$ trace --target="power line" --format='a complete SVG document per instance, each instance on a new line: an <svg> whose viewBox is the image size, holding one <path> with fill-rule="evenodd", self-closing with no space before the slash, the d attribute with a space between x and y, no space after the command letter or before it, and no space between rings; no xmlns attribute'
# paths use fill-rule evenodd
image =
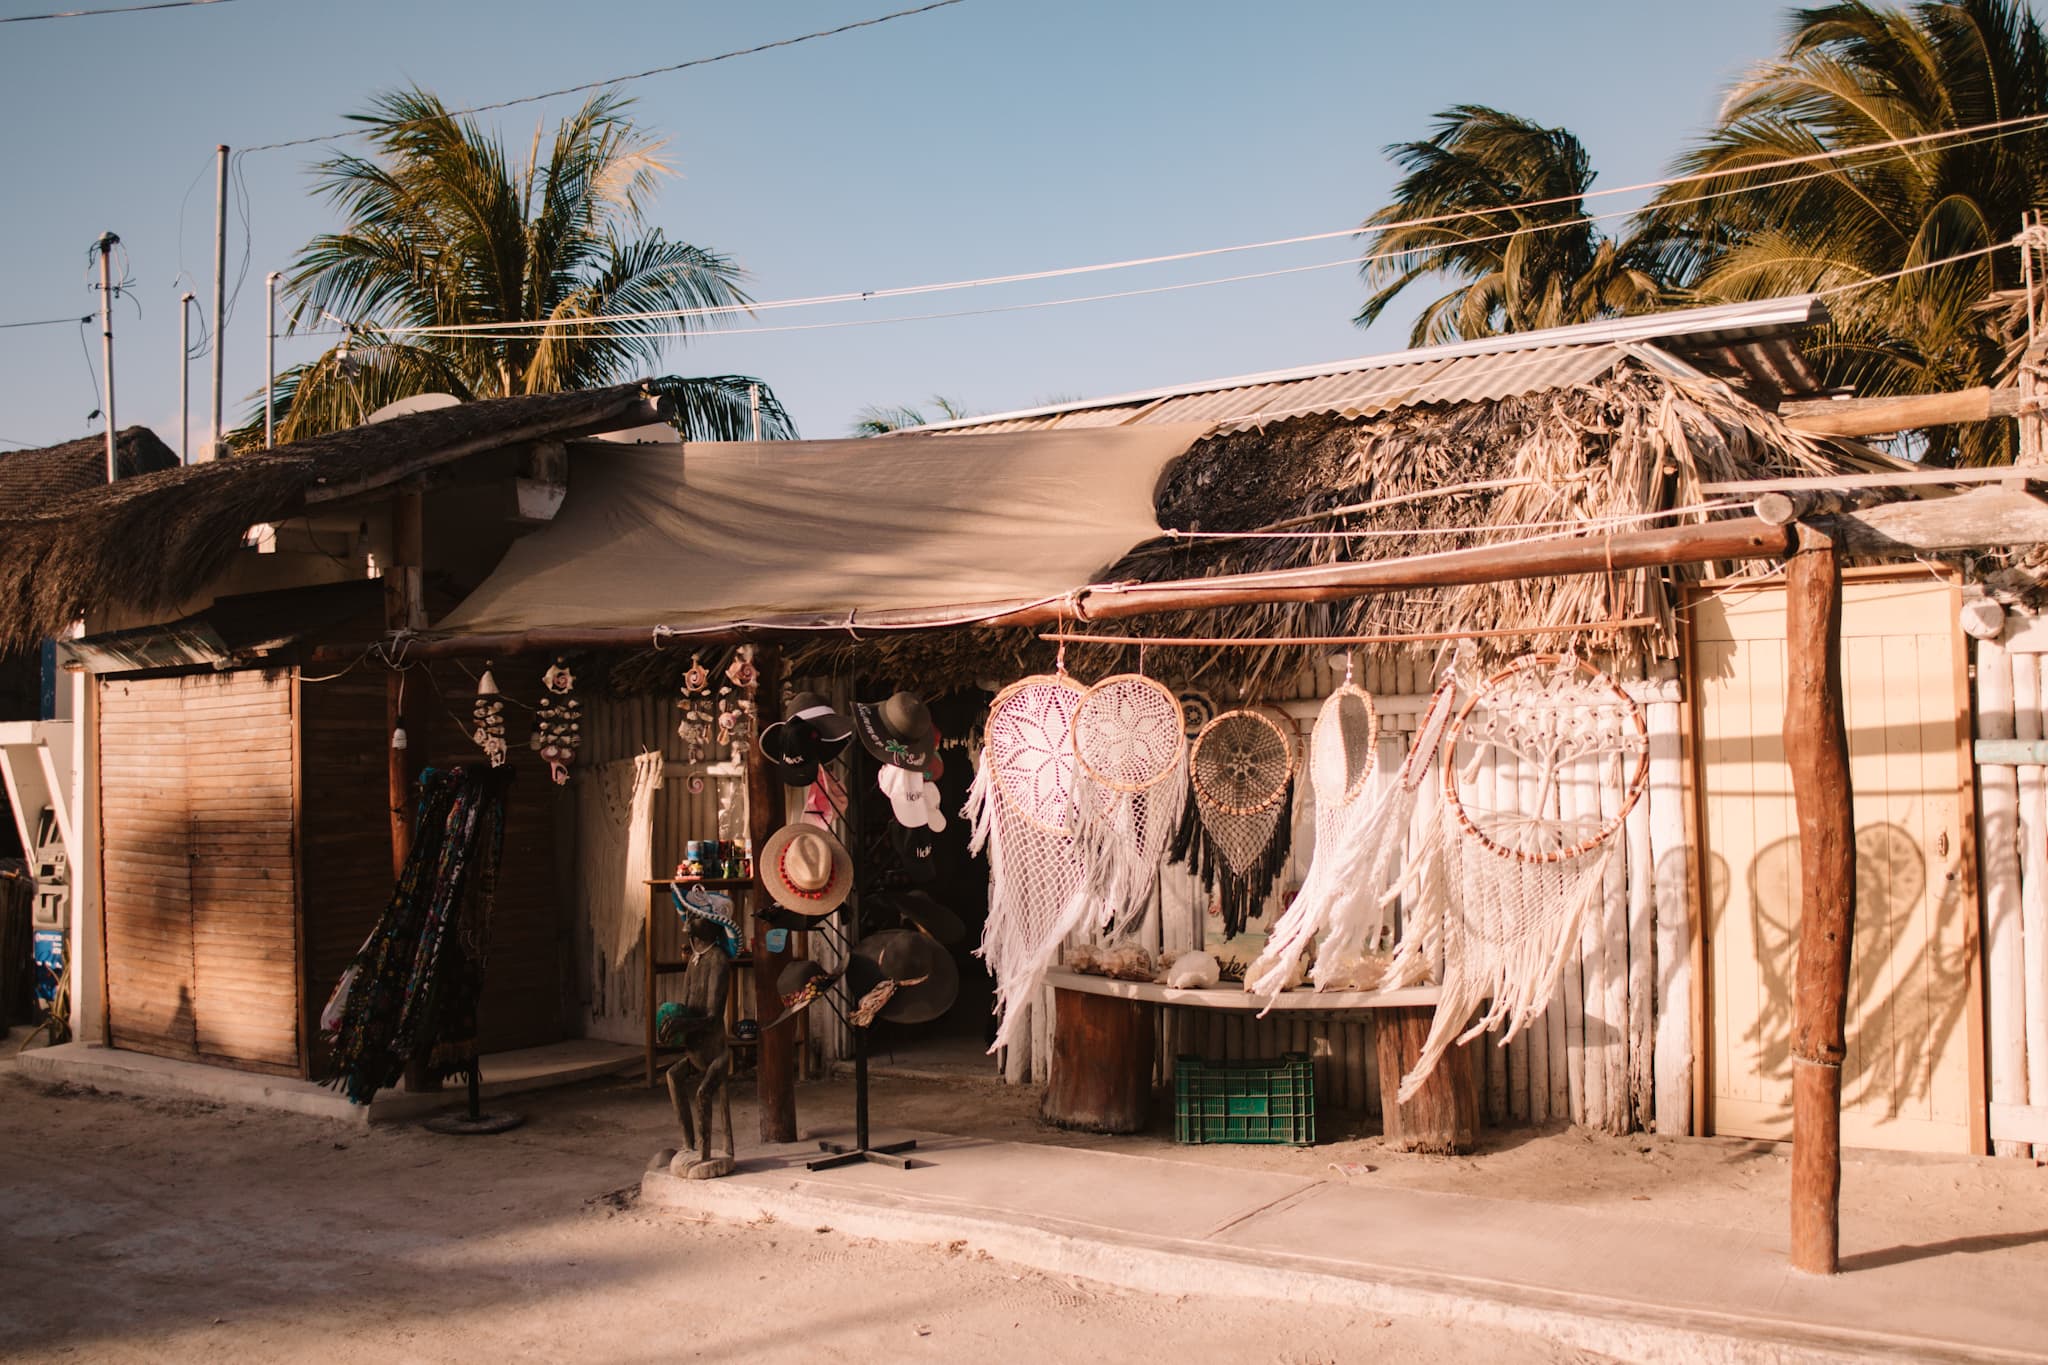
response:
<svg viewBox="0 0 2048 1365"><path fill-rule="evenodd" d="M0 329L14 329L83 322L88 324L92 319L88 316L80 318L70 317L0 323Z"/></svg>
<svg viewBox="0 0 2048 1365"><path fill-rule="evenodd" d="M570 318L380 328L387 336L410 335L511 334L594 325L759 313L782 309L879 300L1076 276L1381 233L1398 229L1433 226L1508 213L1757 173L1958 139L1993 140L2048 122L2048 114L2038 114L1762 162L1729 171L1697 172L1603 190L1398 221L1364 228L1353 227L1260 241L1075 266L874 290L850 291L760 302L616 314L598 318ZM1584 215L1464 240L1474 243L1630 215L1631 210ZM1737 185L1677 202L1683 204L1766 190L1832 173L1821 171L1753 185ZM1418 248L1365 257L1360 262L1407 257L1429 248Z"/></svg>
<svg viewBox="0 0 2048 1365"><path fill-rule="evenodd" d="M92 17L191 7L229 2L229 0L157 0L157 2L129 6L63 11L26 15L0 16L0 23L26 22L84 17Z"/></svg>
<svg viewBox="0 0 2048 1365"><path fill-rule="evenodd" d="M514 107L571 94L607 88L616 85L788 47L946 8L964 0L934 0L927 4L792 37L632 73L535 94L445 112L450 118ZM371 129L360 129L244 147L244 154L323 143L368 135ZM380 125L384 128L399 128L434 120L420 119Z"/></svg>

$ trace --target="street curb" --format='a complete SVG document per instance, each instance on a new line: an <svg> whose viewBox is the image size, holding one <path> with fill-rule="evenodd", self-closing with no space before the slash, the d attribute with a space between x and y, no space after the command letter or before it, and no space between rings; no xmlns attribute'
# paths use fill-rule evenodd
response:
<svg viewBox="0 0 2048 1365"><path fill-rule="evenodd" d="M896 1196L885 1201L853 1191L824 1192L801 1176L771 1187L756 1180L686 1181L658 1169L643 1176L640 1199L646 1205L741 1223L770 1218L879 1240L959 1246L1048 1273L1080 1276L1134 1290L1169 1296L1201 1294L1342 1307L1353 1311L1517 1331L1631 1361L1727 1365L1830 1365L1881 1358L1965 1362L2042 1362L2048 1356L1959 1346L1945 1341L1686 1310L1489 1280L1230 1247L1207 1242L1129 1233L962 1204Z"/></svg>

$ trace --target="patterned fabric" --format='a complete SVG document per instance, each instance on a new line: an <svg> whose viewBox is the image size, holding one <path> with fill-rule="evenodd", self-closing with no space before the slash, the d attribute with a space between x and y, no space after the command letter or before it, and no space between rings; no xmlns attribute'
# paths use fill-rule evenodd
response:
<svg viewBox="0 0 2048 1365"><path fill-rule="evenodd" d="M329 1081L357 1104L368 1104L377 1091L396 1083L413 1057L424 1057L431 1071L446 1080L468 1076L477 1056L477 1007L482 987L490 913L502 847L505 793L514 772L512 768L460 767L422 772L410 854L382 917L353 960L322 1018L332 1017L333 1073Z"/></svg>

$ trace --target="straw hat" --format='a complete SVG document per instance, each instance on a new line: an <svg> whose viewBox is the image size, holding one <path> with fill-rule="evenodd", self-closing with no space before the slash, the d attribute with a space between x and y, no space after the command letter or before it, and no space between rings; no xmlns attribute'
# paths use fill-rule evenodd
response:
<svg viewBox="0 0 2048 1365"><path fill-rule="evenodd" d="M762 887L779 904L814 918L829 915L843 904L853 885L853 860L843 845L830 833L805 821L780 828L767 839L757 864Z"/></svg>

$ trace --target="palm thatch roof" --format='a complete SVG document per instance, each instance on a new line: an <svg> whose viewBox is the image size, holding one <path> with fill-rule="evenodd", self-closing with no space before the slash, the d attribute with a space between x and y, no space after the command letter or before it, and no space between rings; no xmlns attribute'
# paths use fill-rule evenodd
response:
<svg viewBox="0 0 2048 1365"><path fill-rule="evenodd" d="M480 401L395 417L246 456L146 473L29 506L0 505L0 655L31 645L98 609L117 604L136 612L171 612L206 589L229 563L252 525L298 517L312 506L363 497L463 457L524 442L558 440L645 424L669 410L656 381L581 392Z"/></svg>
<svg viewBox="0 0 2048 1365"><path fill-rule="evenodd" d="M0 453L0 515L14 516L48 506L57 500L107 482L105 436L93 435L46 447ZM122 479L179 467L179 457L148 428L137 424L116 433L116 476Z"/></svg>
<svg viewBox="0 0 2048 1365"><path fill-rule="evenodd" d="M1829 473L1861 462L1853 449L1802 435L1717 382L1645 347L1592 380L1490 400L1402 408L1361 418L1316 412L1260 427L1223 430L1203 440L1167 468L1156 499L1159 522L1170 534L1133 550L1102 574L1102 581L1154 581L1398 557L1541 537L1642 529L1747 510L1702 495L1700 486L1722 480ZM1122 622L1113 634L1263 639L1281 636L1419 634L1517 626L1538 627L1648 618L1650 624L1582 635L1578 646L1634 662L1672 656L1676 649L1673 589L1681 575L1645 570L1383 594L1336 603L1242 606ZM850 670L935 688L1014 676L1050 666L1053 651L1031 631L969 631L813 647L793 660L797 672ZM1154 676L1260 693L1332 652L1327 646L1274 646L1209 650L1150 651L1144 669ZM1089 646L1069 650L1068 667L1083 677L1137 665L1135 647ZM1481 653L1495 657L1562 643L1564 636L1533 634L1484 640Z"/></svg>

